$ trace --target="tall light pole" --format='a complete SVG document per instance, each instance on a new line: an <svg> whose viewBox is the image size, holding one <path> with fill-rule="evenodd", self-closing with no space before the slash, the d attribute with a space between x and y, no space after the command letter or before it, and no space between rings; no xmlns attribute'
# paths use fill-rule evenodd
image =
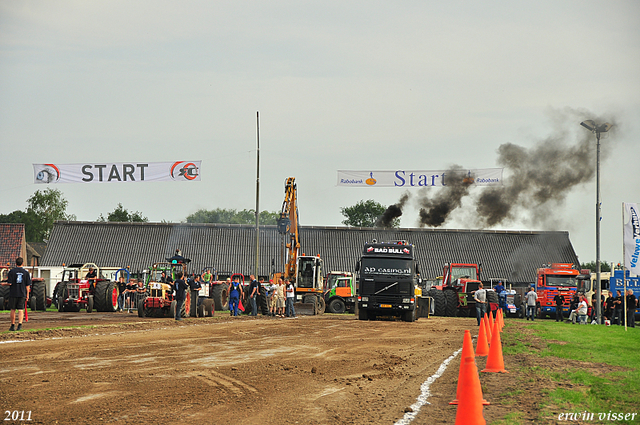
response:
<svg viewBox="0 0 640 425"><path fill-rule="evenodd" d="M596 312L596 320L598 324L602 324L601 317L602 306L601 303L601 274L600 251L600 230L601 210L600 187L600 141L601 133L606 133L612 126L612 124L606 123L599 125L592 120L585 120L579 124L593 133L595 133L597 142L596 167L596 303L597 307Z"/></svg>
<svg viewBox="0 0 640 425"><path fill-rule="evenodd" d="M259 110L256 113L257 151L257 161L256 184L256 207L255 214L256 236L256 253L254 274L256 279L259 279L258 275L259 267L259 254L260 256L259 247L259 185L260 181L259 177L260 167L260 140L259 117Z"/></svg>

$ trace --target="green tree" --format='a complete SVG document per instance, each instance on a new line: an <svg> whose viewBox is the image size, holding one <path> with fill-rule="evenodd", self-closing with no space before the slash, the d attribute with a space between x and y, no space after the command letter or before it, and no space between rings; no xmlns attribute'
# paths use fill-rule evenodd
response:
<svg viewBox="0 0 640 425"><path fill-rule="evenodd" d="M378 220L386 211L387 207L371 199L366 201L359 201L355 206L341 208L341 213L347 218L341 222L347 226L360 227L375 227ZM392 220L391 227L395 228L399 227L400 221L399 217Z"/></svg>
<svg viewBox="0 0 640 425"><path fill-rule="evenodd" d="M247 210L238 211L234 209L222 209L218 208L214 210L209 210L201 209L186 217L186 221L189 223L209 223L232 224L255 224L255 210L251 209ZM279 212L270 212L265 210L265 211L260 212L260 225L275 225L279 216Z"/></svg>
<svg viewBox="0 0 640 425"><path fill-rule="evenodd" d="M123 207L121 203L118 203L118 205L113 212L109 213L106 220L102 214L99 217L97 221L104 222L106 221L111 222L148 222L148 218L142 215L142 213L138 211L130 213Z"/></svg>
<svg viewBox="0 0 640 425"><path fill-rule="evenodd" d="M27 201L28 205L23 219L25 224L26 239L30 242L42 242L48 238L56 220L76 220L75 215L67 214L66 210L68 203L60 190L47 188L43 191L37 190Z"/></svg>
<svg viewBox="0 0 640 425"><path fill-rule="evenodd" d="M591 270L592 274L596 272L596 264L595 260L590 262L580 264L581 269L587 269ZM601 272L611 272L611 267L609 263L605 261L601 261L600 264Z"/></svg>

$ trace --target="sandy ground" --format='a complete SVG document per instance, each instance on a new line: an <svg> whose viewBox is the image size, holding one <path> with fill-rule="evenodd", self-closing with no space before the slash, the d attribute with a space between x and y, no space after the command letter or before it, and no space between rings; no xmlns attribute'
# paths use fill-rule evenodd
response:
<svg viewBox="0 0 640 425"><path fill-rule="evenodd" d="M0 407L2 411L31 411L31 423L112 423L249 424L391 424L399 421L421 393L420 386L461 346L465 328L476 334L475 318L422 318L414 323L395 321L358 321L351 315L304 316L294 319L232 317L219 313L213 318L192 318L177 322L171 319L140 319L134 314L32 312L25 329L42 329L68 326L91 325L83 328L42 330L18 333L0 332ZM412 424L455 423L456 407L447 405L455 396L460 356L456 356L444 373L430 388L429 402L420 409ZM521 385L513 374L481 374L484 397L493 403L484 409L488 423L514 410L513 400L503 400L501 394ZM535 418L537 397L531 393L537 385L533 381L523 407L525 418ZM9 329L7 312L0 314L0 330ZM477 358L479 370L486 360Z"/></svg>

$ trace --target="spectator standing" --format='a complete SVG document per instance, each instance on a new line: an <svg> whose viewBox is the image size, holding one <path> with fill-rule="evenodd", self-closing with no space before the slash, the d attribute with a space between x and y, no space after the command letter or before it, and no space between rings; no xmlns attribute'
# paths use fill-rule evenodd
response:
<svg viewBox="0 0 640 425"><path fill-rule="evenodd" d="M498 295L499 301L499 308L505 311L502 312L506 314L506 298L503 296L501 296L501 293L505 291L505 288L502 281L500 279L498 283L498 284L493 288L497 295Z"/></svg>
<svg viewBox="0 0 640 425"><path fill-rule="evenodd" d="M293 284L287 279L285 279L286 303L286 308L285 315L288 317L293 317L293 318L297 317L295 313L294 305L295 295L295 289Z"/></svg>
<svg viewBox="0 0 640 425"><path fill-rule="evenodd" d="M276 295L277 299L276 301L277 315L280 317L285 317L285 288L283 280L280 278L276 290Z"/></svg>
<svg viewBox="0 0 640 425"><path fill-rule="evenodd" d="M125 297L124 302L125 300L125 307L128 311L128 313L133 313L132 309L134 308L135 294L137 290L137 283L136 279L132 279L126 284Z"/></svg>
<svg viewBox="0 0 640 425"><path fill-rule="evenodd" d="M229 284L228 288L229 300L229 308L231 316L238 316L238 306L240 298L240 292L242 289L239 281L239 277L235 276L232 283L228 278Z"/></svg>
<svg viewBox="0 0 640 425"><path fill-rule="evenodd" d="M627 309L627 326L634 328L635 326L635 313L637 306L637 299L630 288L629 290L628 288L626 297Z"/></svg>
<svg viewBox="0 0 640 425"><path fill-rule="evenodd" d="M527 320L534 321L535 317L536 310L538 297L535 291L533 286L531 286L530 291L526 294L527 306Z"/></svg>
<svg viewBox="0 0 640 425"><path fill-rule="evenodd" d="M126 280L125 282L125 277L121 275L118 280L118 311L122 313L124 306L124 299L127 287Z"/></svg>
<svg viewBox="0 0 640 425"><path fill-rule="evenodd" d="M176 294L175 298L176 302L175 319L179 321L182 320L181 314L183 305L186 297L186 291L188 287L187 283L183 279L183 272L178 272L176 276L177 278L175 282L175 288Z"/></svg>
<svg viewBox="0 0 640 425"><path fill-rule="evenodd" d="M606 297L605 306L605 319L609 320L611 323L613 320L614 302L614 298L612 293L610 291L607 298Z"/></svg>
<svg viewBox="0 0 640 425"><path fill-rule="evenodd" d="M563 303L564 301L563 296L559 291L554 297L554 301L556 305L556 322L559 322L563 320Z"/></svg>
<svg viewBox="0 0 640 425"><path fill-rule="evenodd" d="M196 306L198 306L202 303L203 299L200 299L199 294L199 292L202 287L200 280L201 276L196 274L189 282L190 289L191 291L191 296L193 300L195 296L196 302Z"/></svg>
<svg viewBox="0 0 640 425"><path fill-rule="evenodd" d="M614 307L614 318L613 323L620 325L624 325L624 318L622 310L623 310L623 297L620 290L617 290L617 294L613 301Z"/></svg>
<svg viewBox="0 0 640 425"><path fill-rule="evenodd" d="M277 293L277 284L271 281L268 287L268 293L267 291L268 296L269 310L271 317L275 317L276 313Z"/></svg>
<svg viewBox="0 0 640 425"><path fill-rule="evenodd" d="M2 282L2 286L10 286L9 295L9 304L11 325L9 331L21 331L23 322L26 299L30 290L31 282L30 274L26 270L22 268L23 261L23 257L17 257L15 261L16 267L12 268L8 273L6 282ZM15 324L16 314L16 310L18 310L18 325L16 330Z"/></svg>
<svg viewBox="0 0 640 425"><path fill-rule="evenodd" d="M207 269L202 275L201 277L203 282L206 283L210 283L212 280L213 276L210 270Z"/></svg>
<svg viewBox="0 0 640 425"><path fill-rule="evenodd" d="M479 327L482 318L487 311L486 291L483 287L482 283L479 284L479 289L475 291L474 295L474 299L476 303L476 308L477 322Z"/></svg>
<svg viewBox="0 0 640 425"><path fill-rule="evenodd" d="M251 304L252 311L251 316L257 317L257 297L259 294L259 283L254 275L250 275L250 281L251 279L249 290L249 296Z"/></svg>

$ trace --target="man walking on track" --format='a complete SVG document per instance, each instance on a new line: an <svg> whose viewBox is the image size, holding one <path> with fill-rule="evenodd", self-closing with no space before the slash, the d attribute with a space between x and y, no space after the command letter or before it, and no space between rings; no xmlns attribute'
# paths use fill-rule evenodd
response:
<svg viewBox="0 0 640 425"><path fill-rule="evenodd" d="M22 331L22 325L26 300L31 284L30 274L26 270L21 267L23 263L23 257L17 257L15 261L16 267L10 270L8 274L7 281L2 283L3 286L10 286L9 297L9 304L11 324L9 331ZM18 311L18 325L16 330L15 324L16 308Z"/></svg>

